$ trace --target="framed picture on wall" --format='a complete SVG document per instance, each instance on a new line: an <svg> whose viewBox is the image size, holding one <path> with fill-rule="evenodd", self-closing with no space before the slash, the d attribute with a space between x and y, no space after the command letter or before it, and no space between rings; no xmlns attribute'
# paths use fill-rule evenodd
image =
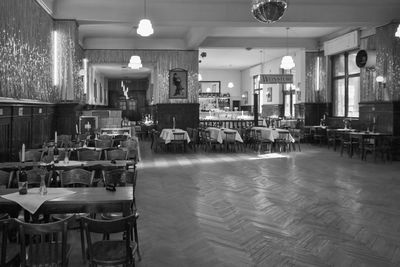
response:
<svg viewBox="0 0 400 267"><path fill-rule="evenodd" d="M186 99L188 96L187 80L188 74L186 70L178 68L169 71L169 98L172 99Z"/></svg>
<svg viewBox="0 0 400 267"><path fill-rule="evenodd" d="M79 119L79 131L81 134L88 133L93 134L94 132L98 127L98 117L96 116L80 116Z"/></svg>
<svg viewBox="0 0 400 267"><path fill-rule="evenodd" d="M268 87L266 90L266 98L267 102L272 102L272 87Z"/></svg>

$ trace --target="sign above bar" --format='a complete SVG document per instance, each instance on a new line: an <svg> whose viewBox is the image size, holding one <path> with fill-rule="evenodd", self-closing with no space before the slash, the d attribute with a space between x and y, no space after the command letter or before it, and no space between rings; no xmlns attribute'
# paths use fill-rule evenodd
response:
<svg viewBox="0 0 400 267"><path fill-rule="evenodd" d="M260 74L259 77L260 77L259 82L261 84L288 84L286 83L292 84L293 82L293 75L291 74Z"/></svg>

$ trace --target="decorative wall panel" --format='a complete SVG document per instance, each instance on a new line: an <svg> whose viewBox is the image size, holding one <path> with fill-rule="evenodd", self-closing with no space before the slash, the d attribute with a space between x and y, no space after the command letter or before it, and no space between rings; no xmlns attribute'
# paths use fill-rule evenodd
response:
<svg viewBox="0 0 400 267"><path fill-rule="evenodd" d="M198 91L199 85L198 78L198 51L183 51L161 50L86 50L85 54L91 64L102 63L115 63L125 65L129 62L131 56L136 55L140 56L144 67L153 68L154 81L153 100L155 104L160 103L198 103ZM188 71L188 99L169 99L169 70L174 69L175 68L180 68Z"/></svg>
<svg viewBox="0 0 400 267"><path fill-rule="evenodd" d="M55 101L54 87L52 89L51 74L51 40L51 36L53 24L53 20L35 1L27 0L0 0L0 7L0 96L7 97L33 99L47 101Z"/></svg>
<svg viewBox="0 0 400 267"><path fill-rule="evenodd" d="M305 94L305 103L323 103L328 102L328 95L330 91L327 87L327 78L326 61L326 57L324 57L323 52L306 52L306 71Z"/></svg>

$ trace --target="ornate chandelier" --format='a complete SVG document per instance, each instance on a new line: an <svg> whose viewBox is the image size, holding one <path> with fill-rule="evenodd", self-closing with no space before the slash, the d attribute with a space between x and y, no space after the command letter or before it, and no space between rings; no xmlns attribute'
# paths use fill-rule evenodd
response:
<svg viewBox="0 0 400 267"><path fill-rule="evenodd" d="M287 3L286 0L252 0L252 5L251 10L253 15L258 21L266 23L272 23L277 21L280 20L284 13L287 7Z"/></svg>

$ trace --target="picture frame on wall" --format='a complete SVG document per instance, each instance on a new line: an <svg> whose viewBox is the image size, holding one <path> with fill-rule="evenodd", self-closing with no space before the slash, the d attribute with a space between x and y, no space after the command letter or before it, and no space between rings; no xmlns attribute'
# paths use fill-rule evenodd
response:
<svg viewBox="0 0 400 267"><path fill-rule="evenodd" d="M272 87L268 87L266 90L266 96L267 102L272 102Z"/></svg>
<svg viewBox="0 0 400 267"><path fill-rule="evenodd" d="M188 81L187 82L188 77L188 73L186 70L179 68L174 68L176 69L171 69L169 72L169 98L172 99L186 99L188 96L188 85L187 87Z"/></svg>
<svg viewBox="0 0 400 267"><path fill-rule="evenodd" d="M98 117L96 116L80 116L79 119L79 132L82 134L87 133L94 134L94 132L98 127Z"/></svg>

